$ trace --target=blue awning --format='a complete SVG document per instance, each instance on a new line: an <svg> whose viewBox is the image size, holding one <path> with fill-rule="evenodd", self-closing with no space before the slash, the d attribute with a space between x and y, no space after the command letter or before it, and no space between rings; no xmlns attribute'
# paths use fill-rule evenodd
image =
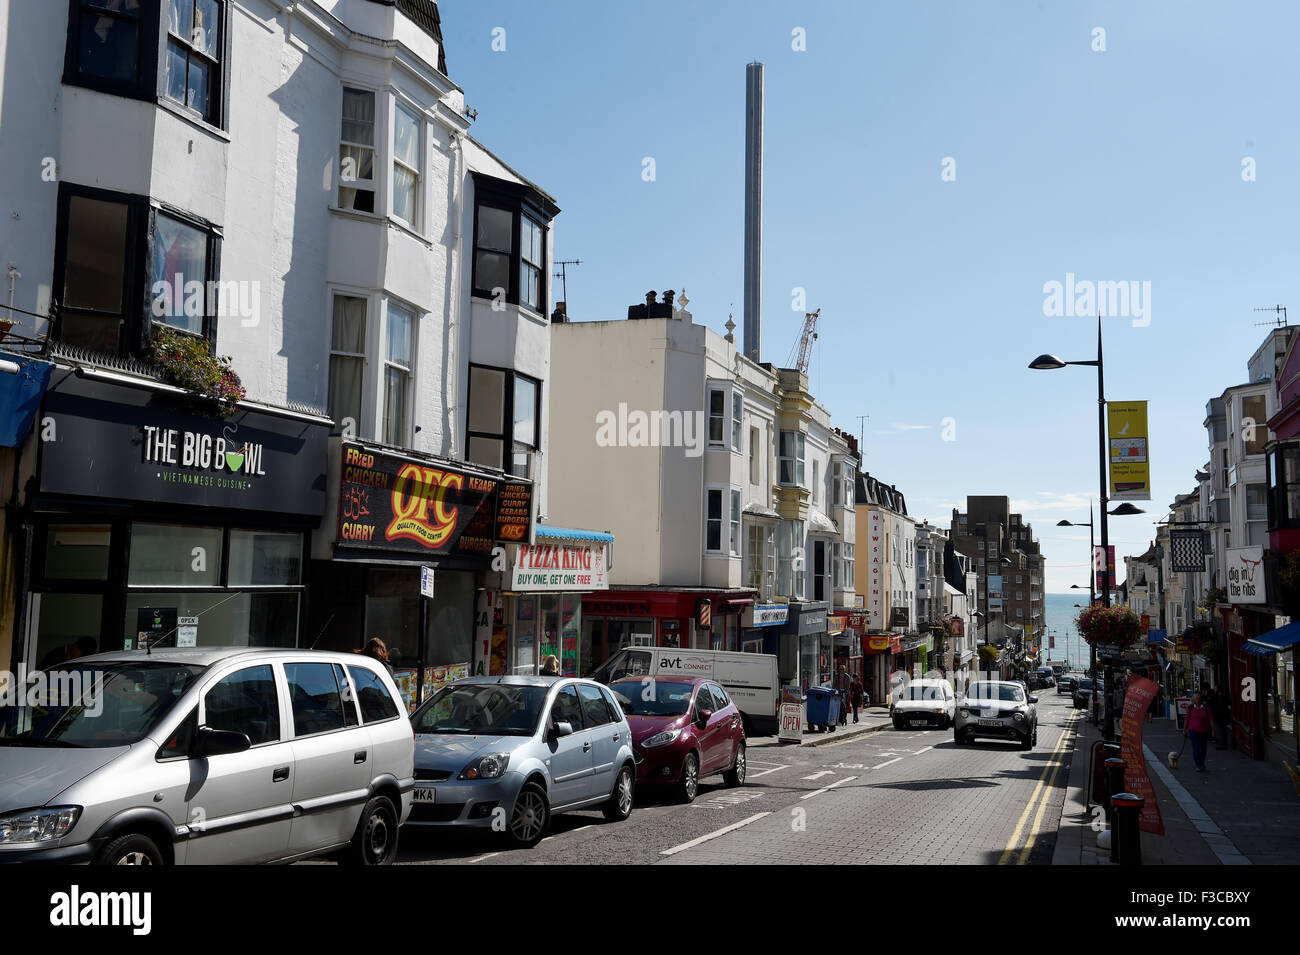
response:
<svg viewBox="0 0 1300 955"><path fill-rule="evenodd" d="M23 445L32 426L48 385L53 367L50 363L25 356L0 352L0 360L5 364L0 372L0 447L19 447Z"/></svg>
<svg viewBox="0 0 1300 955"><path fill-rule="evenodd" d="M614 543L614 536L609 533L536 524L536 539L540 541L544 540L559 541L582 541L610 543Z"/></svg>
<svg viewBox="0 0 1300 955"><path fill-rule="evenodd" d="M1246 641L1242 648L1246 651L1255 655L1265 656L1292 649L1300 640L1300 622L1293 622L1270 632Z"/></svg>

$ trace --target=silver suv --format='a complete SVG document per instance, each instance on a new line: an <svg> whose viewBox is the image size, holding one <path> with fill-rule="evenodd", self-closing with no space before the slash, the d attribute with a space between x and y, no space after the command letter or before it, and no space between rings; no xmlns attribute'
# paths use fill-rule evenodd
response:
<svg viewBox="0 0 1300 955"><path fill-rule="evenodd" d="M977 738L989 738L1018 741L1023 749L1029 749L1037 743L1037 697L1028 694L1022 681L976 681L969 685L963 698L958 702L956 719L954 723L954 744L967 745Z"/></svg>
<svg viewBox="0 0 1300 955"><path fill-rule="evenodd" d="M388 864L396 856L398 828L410 812L415 739L393 679L381 663L357 654L269 648L228 647L119 652L86 656L29 679L22 698L0 707L0 861L79 862L140 865L278 862L326 854L359 864ZM44 688L44 699L29 692L37 682Z"/></svg>

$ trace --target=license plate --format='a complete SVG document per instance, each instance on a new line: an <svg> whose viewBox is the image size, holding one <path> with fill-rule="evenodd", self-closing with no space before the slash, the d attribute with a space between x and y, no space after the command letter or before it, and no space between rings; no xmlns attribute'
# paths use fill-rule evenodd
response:
<svg viewBox="0 0 1300 955"><path fill-rule="evenodd" d="M413 801L417 803L435 803L435 789L431 787L422 788L416 787L413 792Z"/></svg>
<svg viewBox="0 0 1300 955"><path fill-rule="evenodd" d="M996 719L978 719L978 725L983 726L998 727L1003 725L1001 721Z"/></svg>
<svg viewBox="0 0 1300 955"><path fill-rule="evenodd" d="M909 722L912 727L919 727L927 725L927 721L925 720L914 719Z"/></svg>

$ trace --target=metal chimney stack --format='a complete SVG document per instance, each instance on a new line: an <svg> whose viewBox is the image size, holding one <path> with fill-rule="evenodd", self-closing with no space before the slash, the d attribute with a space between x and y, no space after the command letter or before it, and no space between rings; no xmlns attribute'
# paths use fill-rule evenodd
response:
<svg viewBox="0 0 1300 955"><path fill-rule="evenodd" d="M760 361L761 325L762 262L763 123L764 65L756 61L746 66L745 209L743 335L742 342L743 354L755 362Z"/></svg>

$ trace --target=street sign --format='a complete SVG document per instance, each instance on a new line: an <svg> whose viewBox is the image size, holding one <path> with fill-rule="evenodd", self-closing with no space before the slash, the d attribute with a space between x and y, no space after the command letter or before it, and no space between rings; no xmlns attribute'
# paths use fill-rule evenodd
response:
<svg viewBox="0 0 1300 955"><path fill-rule="evenodd" d="M434 568L423 564L421 568L420 591L422 596L430 598L434 598Z"/></svg>
<svg viewBox="0 0 1300 955"><path fill-rule="evenodd" d="M779 740L783 742L801 742L802 738L803 712L802 704L783 702L780 707Z"/></svg>

